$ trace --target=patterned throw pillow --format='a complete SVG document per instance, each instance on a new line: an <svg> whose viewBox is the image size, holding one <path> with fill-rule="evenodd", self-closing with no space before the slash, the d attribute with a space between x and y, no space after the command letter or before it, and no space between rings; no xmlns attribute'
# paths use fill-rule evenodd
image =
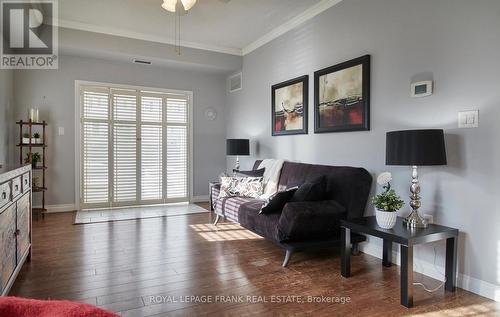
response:
<svg viewBox="0 0 500 317"><path fill-rule="evenodd" d="M263 177L221 177L221 184L220 193L218 198L221 198L237 196L243 197L258 198L262 194L263 190Z"/></svg>

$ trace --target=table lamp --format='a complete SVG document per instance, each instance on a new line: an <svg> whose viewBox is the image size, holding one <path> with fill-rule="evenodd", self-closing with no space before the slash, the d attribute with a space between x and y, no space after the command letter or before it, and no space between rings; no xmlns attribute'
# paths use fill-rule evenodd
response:
<svg viewBox="0 0 500 317"><path fill-rule="evenodd" d="M427 129L425 130L409 130L388 132L386 136L386 165L397 165L412 166L412 180L410 188L411 198L410 204L412 211L405 219L403 223L407 226L413 228L425 228L428 226L427 221L419 215L418 210L421 205L420 196L420 187L418 179L418 166L425 166L446 165L447 163L443 129Z"/></svg>
<svg viewBox="0 0 500 317"><path fill-rule="evenodd" d="M250 154L249 147L249 140L247 139L227 139L226 144L226 154L229 156L237 156L236 161L235 170L238 171L240 167L239 156L248 155Z"/></svg>

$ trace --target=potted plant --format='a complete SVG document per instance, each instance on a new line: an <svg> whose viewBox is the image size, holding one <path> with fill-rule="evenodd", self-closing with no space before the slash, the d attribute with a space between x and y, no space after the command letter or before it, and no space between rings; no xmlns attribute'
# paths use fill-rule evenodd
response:
<svg viewBox="0 0 500 317"><path fill-rule="evenodd" d="M377 183L382 186L383 186L384 192L375 196L372 201L376 209L376 219L379 226L384 229L391 229L395 226L397 218L397 211L404 206L404 202L396 193L393 189L391 189L390 181L392 181L392 176L390 172L384 172L379 175L377 179Z"/></svg>
<svg viewBox="0 0 500 317"><path fill-rule="evenodd" d="M30 163L32 164L32 168L36 168L39 161L40 163L41 161L41 155L38 153L36 152L31 154L31 159L29 153L27 153L25 161L25 163Z"/></svg>
<svg viewBox="0 0 500 317"><path fill-rule="evenodd" d="M37 132L33 134L34 144L39 144L43 143L41 141L40 134Z"/></svg>
<svg viewBox="0 0 500 317"><path fill-rule="evenodd" d="M29 133L24 133L23 136L22 143L25 144L29 144L30 142L30 137Z"/></svg>

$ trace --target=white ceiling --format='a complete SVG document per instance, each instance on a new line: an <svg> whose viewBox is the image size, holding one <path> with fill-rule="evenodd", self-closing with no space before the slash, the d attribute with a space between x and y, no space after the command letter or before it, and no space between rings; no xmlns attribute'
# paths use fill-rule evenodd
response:
<svg viewBox="0 0 500 317"><path fill-rule="evenodd" d="M226 3L227 0L198 0L197 4L186 15L181 18L181 38L183 46L210 50L238 55L248 52L290 29L311 17L340 2L340 0L232 0ZM174 15L161 8L162 0L60 0L59 5L59 25L63 27L172 44L174 40Z"/></svg>

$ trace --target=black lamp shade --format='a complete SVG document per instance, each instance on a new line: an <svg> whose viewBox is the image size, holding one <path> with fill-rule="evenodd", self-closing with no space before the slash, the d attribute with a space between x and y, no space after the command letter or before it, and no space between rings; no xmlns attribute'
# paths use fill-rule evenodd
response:
<svg viewBox="0 0 500 317"><path fill-rule="evenodd" d="M446 165L447 163L444 136L444 131L440 129L429 129L425 130L409 130L388 132L386 138L386 165L424 166L437 165Z"/></svg>
<svg viewBox="0 0 500 317"><path fill-rule="evenodd" d="M227 139L226 144L226 154L229 155L249 155L249 140L247 139Z"/></svg>

